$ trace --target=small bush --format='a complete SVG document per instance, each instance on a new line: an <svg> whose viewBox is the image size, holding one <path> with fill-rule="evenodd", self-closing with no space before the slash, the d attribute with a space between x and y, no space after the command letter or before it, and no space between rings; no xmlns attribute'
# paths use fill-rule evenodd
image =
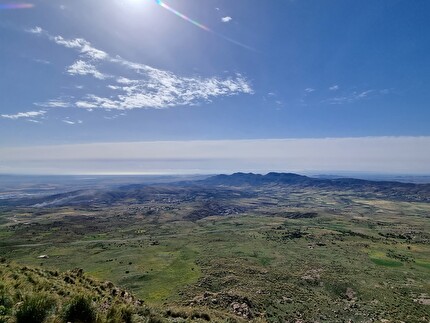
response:
<svg viewBox="0 0 430 323"><path fill-rule="evenodd" d="M191 316L192 319L202 319L208 321L210 321L210 316L206 313L193 312L193 314Z"/></svg>
<svg viewBox="0 0 430 323"><path fill-rule="evenodd" d="M8 308L4 307L6 306L0 305L0 318L3 316L7 315L9 311L8 312Z"/></svg>
<svg viewBox="0 0 430 323"><path fill-rule="evenodd" d="M26 298L23 303L19 308L16 313L16 323L26 323L30 322L35 323L42 323L49 314L55 307L55 301L51 298L43 294L39 294Z"/></svg>
<svg viewBox="0 0 430 323"><path fill-rule="evenodd" d="M11 299L7 294L5 288L3 284L0 284L0 306L2 306L6 309L11 308L13 304Z"/></svg>
<svg viewBox="0 0 430 323"><path fill-rule="evenodd" d="M83 296L78 296L74 298L66 305L64 313L64 319L66 322L83 323L91 323L96 321L97 314L94 308L91 303L91 300Z"/></svg>
<svg viewBox="0 0 430 323"><path fill-rule="evenodd" d="M178 318L182 318L184 319L188 318L188 314L183 311L178 311L170 310L170 309L166 311L166 317Z"/></svg>

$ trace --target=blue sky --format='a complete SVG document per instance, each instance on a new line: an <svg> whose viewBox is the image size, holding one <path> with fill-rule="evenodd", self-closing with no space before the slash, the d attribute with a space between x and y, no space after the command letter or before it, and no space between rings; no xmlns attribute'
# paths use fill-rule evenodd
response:
<svg viewBox="0 0 430 323"><path fill-rule="evenodd" d="M165 0L163 6L152 0L41 0L30 3L33 7L24 9L0 9L0 53L1 65L0 90L0 155L9 148L49 146L123 142L259 140L263 139L344 138L385 137L418 138L417 152L430 148L422 138L430 135L430 55L430 18L430 2L423 0L410 1L294 0L289 1L227 0ZM382 164L362 168L357 159L357 165L331 165L343 170L378 170ZM430 172L430 169L411 165L408 169L392 168L391 171ZM166 6L174 9L202 25L198 26L169 11ZM0 163L0 172L20 171L9 164ZM269 162L257 170L273 169ZM247 165L238 163L233 168L244 169Z"/></svg>

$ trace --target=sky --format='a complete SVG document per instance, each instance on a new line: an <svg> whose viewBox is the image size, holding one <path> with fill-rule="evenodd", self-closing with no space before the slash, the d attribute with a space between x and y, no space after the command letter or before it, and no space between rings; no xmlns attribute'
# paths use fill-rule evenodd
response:
<svg viewBox="0 0 430 323"><path fill-rule="evenodd" d="M59 174L102 173L205 173L244 171L266 172L271 171L321 172L352 171L393 173L430 174L430 54L430 2L426 0L334 0L328 1L306 0L164 0L46 0L18 2L0 0L0 173Z"/></svg>

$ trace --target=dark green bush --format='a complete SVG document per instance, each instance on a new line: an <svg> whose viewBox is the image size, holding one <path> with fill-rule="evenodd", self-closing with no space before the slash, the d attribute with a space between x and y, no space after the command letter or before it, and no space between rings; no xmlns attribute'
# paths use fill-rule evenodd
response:
<svg viewBox="0 0 430 323"><path fill-rule="evenodd" d="M51 298L43 294L37 294L26 298L23 303L19 308L16 313L16 323L42 323L49 314L55 307L55 301Z"/></svg>
<svg viewBox="0 0 430 323"><path fill-rule="evenodd" d="M202 319L208 321L210 321L210 316L206 313L193 312L191 316L192 319Z"/></svg>
<svg viewBox="0 0 430 323"><path fill-rule="evenodd" d="M188 314L183 311L178 311L170 310L170 309L166 311L166 317L178 318L182 318L184 319L188 318Z"/></svg>
<svg viewBox="0 0 430 323"><path fill-rule="evenodd" d="M93 306L90 299L86 297L80 295L75 297L66 305L63 317L66 322L83 323L89 323L96 322L97 315L96 311Z"/></svg>
<svg viewBox="0 0 430 323"><path fill-rule="evenodd" d="M3 306L5 309L6 310L9 308L11 308L13 304L11 298L7 294L5 288L6 287L2 284L0 284L0 306ZM5 315L4 313L3 315Z"/></svg>

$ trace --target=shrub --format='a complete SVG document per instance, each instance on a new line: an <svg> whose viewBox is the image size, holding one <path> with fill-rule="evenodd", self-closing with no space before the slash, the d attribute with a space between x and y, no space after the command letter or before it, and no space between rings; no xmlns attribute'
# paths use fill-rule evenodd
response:
<svg viewBox="0 0 430 323"><path fill-rule="evenodd" d="M91 323L96 321L97 314L94 308L91 303L90 299L81 295L75 297L66 305L64 313L64 319L66 322L83 323Z"/></svg>
<svg viewBox="0 0 430 323"><path fill-rule="evenodd" d="M8 310L5 306L1 305L0 306L0 319L3 315L4 316L8 314Z"/></svg>
<svg viewBox="0 0 430 323"><path fill-rule="evenodd" d="M0 306L2 306L6 309L5 310L12 307L12 301L10 297L6 294L6 289L4 285L2 284L0 284Z"/></svg>
<svg viewBox="0 0 430 323"><path fill-rule="evenodd" d="M206 313L193 312L191 316L192 319L202 319L208 321L210 321L210 316Z"/></svg>
<svg viewBox="0 0 430 323"><path fill-rule="evenodd" d="M178 318L182 318L184 319L188 318L188 314L183 311L178 311L170 310L170 309L166 311L166 317Z"/></svg>
<svg viewBox="0 0 430 323"><path fill-rule="evenodd" d="M16 313L16 323L28 323L30 322L35 323L42 323L49 314L55 307L55 301L51 298L45 295L41 294L37 294L32 296L25 299L23 303L19 308Z"/></svg>

